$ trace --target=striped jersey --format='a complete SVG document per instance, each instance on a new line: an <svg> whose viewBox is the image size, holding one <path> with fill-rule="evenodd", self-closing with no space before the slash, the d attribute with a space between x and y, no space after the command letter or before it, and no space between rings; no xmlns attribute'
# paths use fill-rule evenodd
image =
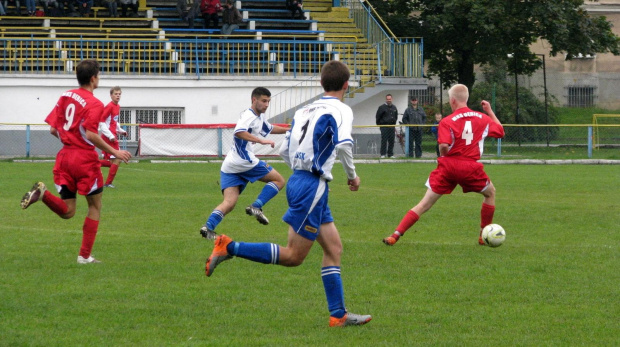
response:
<svg viewBox="0 0 620 347"><path fill-rule="evenodd" d="M225 173L238 173L247 171L251 169L259 163L259 159L254 155L252 143L234 136L231 148L222 164L221 171ZM255 136L261 136L265 137L273 131L273 126L266 120L264 114L257 115L251 107L241 113L240 117L234 129L234 134L246 131Z"/></svg>
<svg viewBox="0 0 620 347"><path fill-rule="evenodd" d="M331 171L336 158L336 147L346 145L353 146L352 132L353 114L351 108L334 97L324 97L311 104L307 105L295 113L291 128L287 135L287 139L282 143L280 154L288 165L294 170L302 170L309 171L329 181L333 179Z"/></svg>
<svg viewBox="0 0 620 347"><path fill-rule="evenodd" d="M438 127L438 143L445 143L450 145L446 157L460 157L473 160L479 160L483 152L484 139L488 136L501 139L504 135L504 130L502 125L496 123L486 114L463 107L455 111L450 115L441 120Z"/></svg>

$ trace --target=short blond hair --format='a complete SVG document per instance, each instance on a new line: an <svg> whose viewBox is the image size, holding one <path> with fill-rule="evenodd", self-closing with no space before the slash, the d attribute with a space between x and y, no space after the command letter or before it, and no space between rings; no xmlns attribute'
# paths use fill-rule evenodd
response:
<svg viewBox="0 0 620 347"><path fill-rule="evenodd" d="M115 86L111 88L110 91L110 95L111 95L116 91L122 91L120 86Z"/></svg>
<svg viewBox="0 0 620 347"><path fill-rule="evenodd" d="M469 96L468 87L462 84L456 84L449 89L448 93L450 98L454 99L458 102L462 103L466 103L468 100Z"/></svg>

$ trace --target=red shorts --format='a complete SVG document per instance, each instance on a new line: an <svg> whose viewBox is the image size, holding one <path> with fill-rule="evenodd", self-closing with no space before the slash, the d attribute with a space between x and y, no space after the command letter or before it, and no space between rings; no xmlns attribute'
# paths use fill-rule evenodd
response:
<svg viewBox="0 0 620 347"><path fill-rule="evenodd" d="M103 140L114 149L119 150L120 148L118 140L113 142L111 142L108 138L104 137L102 137ZM103 157L103 158L107 160L116 158L116 157L104 151L102 151Z"/></svg>
<svg viewBox="0 0 620 347"><path fill-rule="evenodd" d="M63 148L58 153L53 171L55 184L58 186L66 185L70 191L79 193L81 195L87 195L92 192L103 187L103 178L100 167L100 163L96 150L74 149Z"/></svg>
<svg viewBox="0 0 620 347"><path fill-rule="evenodd" d="M449 157L440 157L438 160L438 165L436 169L431 172L426 184L429 189L438 194L450 194L457 185L461 186L464 193L473 192L481 192L489 185L490 181L488 176L484 171L483 164L476 161L456 159Z"/></svg>

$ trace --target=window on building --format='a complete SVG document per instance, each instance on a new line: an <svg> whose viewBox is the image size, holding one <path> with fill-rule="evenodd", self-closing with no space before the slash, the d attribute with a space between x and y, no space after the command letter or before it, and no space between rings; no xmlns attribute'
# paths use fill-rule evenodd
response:
<svg viewBox="0 0 620 347"><path fill-rule="evenodd" d="M436 91L437 87L430 87L430 86L426 88L428 89L422 90L410 90L409 93L409 101L412 97L416 97L418 100L419 105L430 105L435 104L436 96Z"/></svg>
<svg viewBox="0 0 620 347"><path fill-rule="evenodd" d="M184 108L150 109L138 108L122 107L119 119L120 125L128 125L128 134L127 141L136 141L138 137L138 129L137 124L184 124Z"/></svg>
<svg viewBox="0 0 620 347"><path fill-rule="evenodd" d="M591 107L595 105L596 91L596 87L592 86L570 86L566 88L568 89L567 102L567 107Z"/></svg>

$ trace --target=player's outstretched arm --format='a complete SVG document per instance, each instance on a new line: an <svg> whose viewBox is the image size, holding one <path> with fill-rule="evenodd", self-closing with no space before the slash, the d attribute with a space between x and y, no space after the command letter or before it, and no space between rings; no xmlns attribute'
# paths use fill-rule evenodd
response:
<svg viewBox="0 0 620 347"><path fill-rule="evenodd" d="M288 127L282 127L277 125L273 125L273 127L271 133L272 134L284 134L288 131L290 130L290 126Z"/></svg>

